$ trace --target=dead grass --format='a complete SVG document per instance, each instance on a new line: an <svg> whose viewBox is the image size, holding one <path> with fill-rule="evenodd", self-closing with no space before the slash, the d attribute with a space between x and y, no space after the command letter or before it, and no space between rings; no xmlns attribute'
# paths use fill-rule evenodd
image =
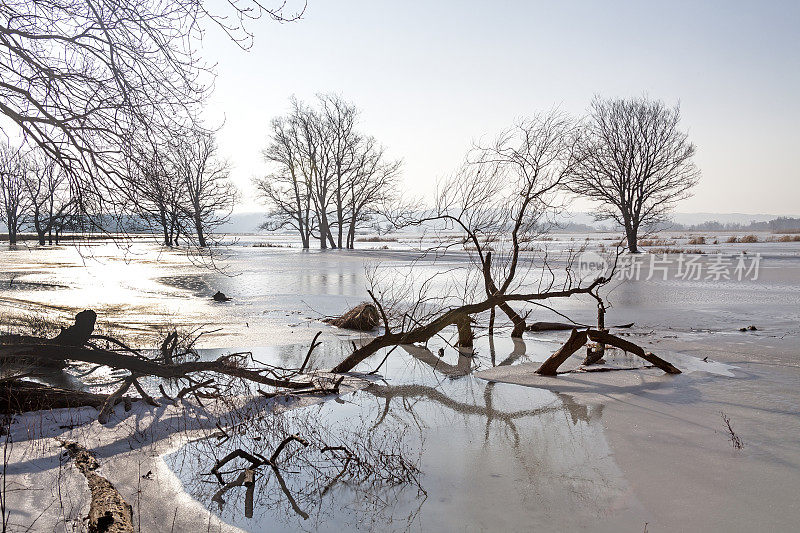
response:
<svg viewBox="0 0 800 533"><path fill-rule="evenodd" d="M652 248L647 251L654 254L680 254L699 255L703 255L708 253L700 249L682 248L675 248L662 247L658 248Z"/></svg>
<svg viewBox="0 0 800 533"><path fill-rule="evenodd" d="M730 419L724 412L720 411L721 416L726 427L729 439L733 448L739 450L743 449L744 444L740 437L737 435L732 427L732 424Z"/></svg>
<svg viewBox="0 0 800 533"><path fill-rule="evenodd" d="M706 238L703 236L694 236L689 239L688 244L691 245L705 245L706 243Z"/></svg>
<svg viewBox="0 0 800 533"><path fill-rule="evenodd" d="M767 242L783 242L781 243L790 242L800 242L800 235L793 235L785 234L778 237L771 237L767 239Z"/></svg>
<svg viewBox="0 0 800 533"><path fill-rule="evenodd" d="M358 237L354 240L357 242L375 242L379 243L388 242L396 242L399 240L394 237L370 236L366 236L364 237Z"/></svg>
<svg viewBox="0 0 800 533"><path fill-rule="evenodd" d="M676 240L662 239L641 239L637 242L639 246L671 246L676 244Z"/></svg>

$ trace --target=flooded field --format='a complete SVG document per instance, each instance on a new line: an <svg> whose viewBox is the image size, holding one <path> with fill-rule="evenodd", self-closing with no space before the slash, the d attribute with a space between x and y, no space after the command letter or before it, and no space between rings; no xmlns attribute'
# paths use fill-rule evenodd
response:
<svg viewBox="0 0 800 533"><path fill-rule="evenodd" d="M138 501L136 494L162 495L171 482L191 500L170 500L162 521L168 524L179 502L197 516L207 510L220 520L212 529L239 528L249 531L423 530L428 531L788 531L800 520L800 358L800 243L703 245L710 253L702 259L706 272L718 251L731 259L730 270L743 255L749 268L758 256L758 275L687 278L676 260L656 266L646 254L639 279L621 279L610 286L607 325L636 323L623 333L685 371L672 377L652 368L543 378L532 371L567 339L568 332L527 333L523 341L509 339L506 323L492 339L480 329L473 353L461 353L452 347L457 332L448 329L425 346L406 346L373 355L355 369L363 374L377 369L368 386L316 405L287 410L277 401L274 416L228 440L188 439L162 448L142 446L140 451L166 463L150 482L137 473L114 481L129 501ZM330 368L370 336L332 328L318 321L365 300L369 273L381 268L420 275L467 266L466 252L420 261L407 243L366 244L354 251L301 251L276 238L243 238L215 257L221 270L211 270L184 255L145 243L135 243L125 254L112 243L98 243L82 248L19 248L0 251L0 309L5 329L32 313L45 311L66 324L76 310L96 309L100 321L133 338L147 339L167 325L209 330L200 340L204 359L239 350L251 351L256 360L286 367L300 366L315 333L322 330L322 346L314 352L310 367ZM235 487L216 499L217 483L208 474L215 461L237 447L268 452L275 447L277 430L307 435L368 454L361 457L369 474L318 487L318 469L335 467L294 451L280 480L268 468L258 475L248 504L247 487ZM592 323L597 313L591 300L577 298L557 303L557 309L577 322ZM609 244L598 237L557 236L555 240L538 244L556 251L586 244L593 251ZM610 367L641 367L639 360L611 351L606 361ZM562 320L546 308L533 308L529 320ZM745 445L740 450L732 446L723 413ZM98 453L112 462L121 449L112 446ZM52 458L36 468L56 472L59 462ZM234 299L216 303L210 298L218 289ZM563 366L573 368L583 359L579 352ZM44 478L30 470L26 482L36 484ZM402 483L386 473L402 468Z"/></svg>

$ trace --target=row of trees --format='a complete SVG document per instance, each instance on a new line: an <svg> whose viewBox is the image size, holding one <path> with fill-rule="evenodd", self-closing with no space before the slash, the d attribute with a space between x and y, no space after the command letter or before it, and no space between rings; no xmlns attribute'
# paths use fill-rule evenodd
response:
<svg viewBox="0 0 800 533"><path fill-rule="evenodd" d="M267 229L292 228L298 232L304 248L308 248L313 238L318 240L321 248L353 248L357 229L370 222L372 217L393 197L402 161L388 159L384 149L374 138L358 131L358 108L336 95L324 94L317 97L316 107L292 98L290 113L272 120L270 140L262 155L272 170L266 177L254 179L254 183L262 197L271 208L269 220L263 225Z"/></svg>
<svg viewBox="0 0 800 533"><path fill-rule="evenodd" d="M2 206L0 220L6 225L10 244L16 244L19 232L28 229L35 231L39 244L53 243L54 235L57 243L60 234L66 229L72 229L78 222L76 216L75 201L64 173L53 161L46 158L23 153L4 142L0 147L0 202Z"/></svg>
<svg viewBox="0 0 800 533"><path fill-rule="evenodd" d="M76 194L72 182L57 162L40 150L24 150L6 143L0 144L0 221L6 225L10 244L16 244L20 231L35 231L40 246L57 241L63 231L101 230L132 231L148 230L163 236L163 244L171 246L183 243L192 246L206 247L215 228L227 221L238 193L229 178L229 163L218 156L216 142L212 134L202 131L192 131L157 148L150 144L141 144L125 151L126 172L123 177L125 188L117 193L126 200L111 218L99 216L103 205L96 203L86 205L87 195Z"/></svg>
<svg viewBox="0 0 800 533"><path fill-rule="evenodd" d="M130 223L131 217L155 213L149 220L160 218L160 209L152 206L152 176L144 179L141 155L170 151L169 163L155 165L169 169L170 178L159 178L159 187L178 195L173 186L180 182L180 217L173 208L165 243L191 229L192 240L201 246L207 239L197 219L219 219L209 214L211 203L198 199L206 194L214 196L227 187L217 180L198 182L198 161L172 155L176 142L180 155L189 150L207 151L211 131L203 125L202 112L213 85L214 67L204 62L198 48L207 29L224 32L237 44L246 49L253 41L252 24L260 17L283 21L298 20L306 6L302 0L275 3L274 7L260 0L215 3L202 0L161 1L153 0L3 0L0 4L0 135L24 153L37 153L36 158L52 162L69 192L69 206L85 224L98 230L115 231ZM21 170L4 171L3 210L14 232L22 219L15 191ZM200 133L200 146L193 140Z"/></svg>
<svg viewBox="0 0 800 533"><path fill-rule="evenodd" d="M506 167L523 170L534 162L530 153L516 153L506 145L517 136L522 147L551 146L565 165L555 182L541 194L573 195L595 201L597 220L612 220L624 229L630 252L638 252L637 241L642 228L656 227L679 200L687 197L700 176L692 160L696 150L680 126L680 109L649 98L593 99L586 117L577 121L559 112L520 123L500 135L493 150L475 149L457 172L459 179L446 181L453 190L444 190L437 204L449 203L453 194L485 190L481 205L463 206L471 218L482 216L497 220L514 214L514 202L498 201L500 189L509 185ZM254 182L271 210L267 229L292 228L299 232L304 248L308 248L312 237L319 239L320 247L352 247L356 229L376 214L396 219L396 212L420 211L420 205L400 205L393 201L400 162L386 160L384 150L371 138L357 132L357 109L337 96L320 95L315 108L293 98L290 113L272 120L270 143L263 153L273 172ZM515 225L535 225L539 218L530 212ZM527 197L524 190L514 193Z"/></svg>
<svg viewBox="0 0 800 533"><path fill-rule="evenodd" d="M167 246L179 245L181 236L186 243L206 248L215 229L227 221L236 201L237 191L229 178L230 168L228 161L219 157L217 144L213 134L201 131L193 131L181 138L172 139L171 145L163 144L161 149L154 149L151 145L145 144L132 151L128 157L128 179L133 186L131 196L133 210L150 229L163 235L163 244Z"/></svg>

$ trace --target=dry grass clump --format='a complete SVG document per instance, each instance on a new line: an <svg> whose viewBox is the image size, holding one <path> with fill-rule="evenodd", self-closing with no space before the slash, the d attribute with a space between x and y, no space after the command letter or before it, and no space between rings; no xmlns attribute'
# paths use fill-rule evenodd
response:
<svg viewBox="0 0 800 533"><path fill-rule="evenodd" d="M722 411L720 413L726 428L729 439L733 448L739 450L741 450L744 446L744 444L740 437L736 434L732 427L731 419Z"/></svg>
<svg viewBox="0 0 800 533"><path fill-rule="evenodd" d="M786 234L779 237L772 237L767 240L770 242L800 242L800 235L792 235Z"/></svg>
<svg viewBox="0 0 800 533"><path fill-rule="evenodd" d="M358 237L354 240L357 242L374 242L378 243L387 242L396 242L399 240L394 237L370 236L365 236L363 237Z"/></svg>
<svg viewBox="0 0 800 533"><path fill-rule="evenodd" d="M706 244L706 238L703 236L694 236L689 239L688 244L691 245L702 245Z"/></svg>
<svg viewBox="0 0 800 533"><path fill-rule="evenodd" d="M24 315L9 317L3 317L2 321L5 325L4 331L0 331L0 334L15 334L48 338L57 336L65 324L53 316L34 312L30 312Z"/></svg>
<svg viewBox="0 0 800 533"><path fill-rule="evenodd" d="M662 239L641 239L637 242L639 246L671 246L676 244L676 240Z"/></svg>
<svg viewBox="0 0 800 533"><path fill-rule="evenodd" d="M760 242L758 236L750 234L743 237L733 236L729 237L726 242L729 243L756 243Z"/></svg>
<svg viewBox="0 0 800 533"><path fill-rule="evenodd" d="M703 255L707 253L701 249L679 248L675 248L661 247L659 248L652 248L647 251L653 254L676 254L699 255Z"/></svg>
<svg viewBox="0 0 800 533"><path fill-rule="evenodd" d="M339 317L329 318L322 319L323 321L339 328L350 329L362 331L369 331L378 326L380 318L377 308L372 304L367 302L363 302Z"/></svg>

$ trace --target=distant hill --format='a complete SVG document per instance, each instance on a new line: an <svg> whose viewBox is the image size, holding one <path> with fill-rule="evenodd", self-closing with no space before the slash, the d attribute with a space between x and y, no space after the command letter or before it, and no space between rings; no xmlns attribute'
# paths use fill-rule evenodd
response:
<svg viewBox="0 0 800 533"><path fill-rule="evenodd" d="M233 213L227 223L220 227L217 232L227 234L242 234L259 233L263 232L259 228L260 224L266 219L266 213L261 213L250 212L246 213Z"/></svg>

